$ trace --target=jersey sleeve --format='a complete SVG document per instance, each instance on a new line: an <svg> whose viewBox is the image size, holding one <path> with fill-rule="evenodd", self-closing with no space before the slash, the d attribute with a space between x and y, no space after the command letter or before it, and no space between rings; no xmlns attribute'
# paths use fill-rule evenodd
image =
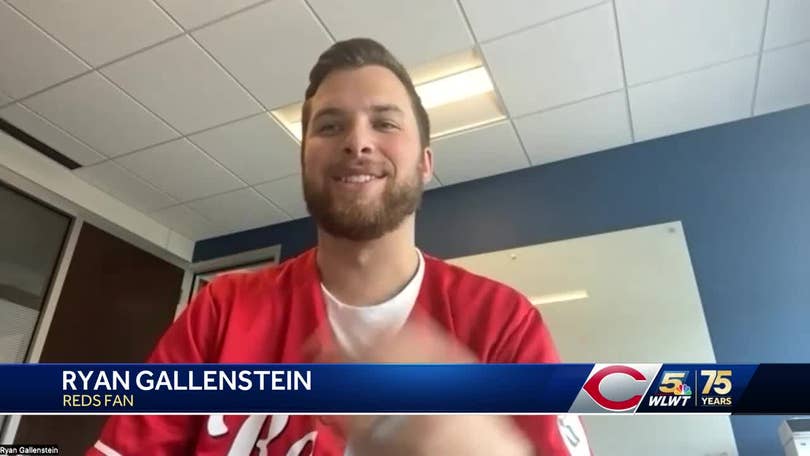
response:
<svg viewBox="0 0 810 456"><path fill-rule="evenodd" d="M203 416L148 416L144 415L130 416L119 415L110 417L103 427L98 441L86 452L86 456L114 456L151 455L156 456L186 454L193 454L197 435L203 422ZM197 363L212 362L217 341L216 337L219 318L216 312L212 289L212 283L203 288L159 340L148 359L148 363Z"/></svg>
<svg viewBox="0 0 810 456"><path fill-rule="evenodd" d="M592 456L580 418L573 415L524 415L514 417L515 421L532 442L537 456L553 455L578 456ZM521 296L520 309L517 316L518 325L505 337L507 342L500 351L500 362L509 363L558 363L560 359L552 338L540 314L526 299Z"/></svg>

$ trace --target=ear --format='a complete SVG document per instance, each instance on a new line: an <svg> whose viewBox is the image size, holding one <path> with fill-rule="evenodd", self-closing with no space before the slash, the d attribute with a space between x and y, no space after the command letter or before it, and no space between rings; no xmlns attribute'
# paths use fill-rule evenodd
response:
<svg viewBox="0 0 810 456"><path fill-rule="evenodd" d="M424 185L425 185L431 181L433 177L433 170L432 151L430 147L427 147L423 150L421 159L422 165L422 181Z"/></svg>

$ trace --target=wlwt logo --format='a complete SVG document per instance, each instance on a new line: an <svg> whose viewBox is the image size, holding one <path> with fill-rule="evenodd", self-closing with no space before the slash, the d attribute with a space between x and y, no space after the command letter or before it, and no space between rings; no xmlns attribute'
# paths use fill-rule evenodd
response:
<svg viewBox="0 0 810 456"><path fill-rule="evenodd" d="M661 364L596 364L568 412L573 413L632 413L636 410L655 376L661 368Z"/></svg>

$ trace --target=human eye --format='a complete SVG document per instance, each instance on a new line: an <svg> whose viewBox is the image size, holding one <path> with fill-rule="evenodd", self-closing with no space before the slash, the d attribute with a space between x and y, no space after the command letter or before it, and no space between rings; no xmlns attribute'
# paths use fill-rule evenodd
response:
<svg viewBox="0 0 810 456"><path fill-rule="evenodd" d="M380 119L375 122L375 128L379 129L384 131L395 130L399 129L399 125L392 120L386 119Z"/></svg>
<svg viewBox="0 0 810 456"><path fill-rule="evenodd" d="M335 133L339 131L340 127L339 123L335 121L325 121L318 124L316 130L317 133L326 135Z"/></svg>

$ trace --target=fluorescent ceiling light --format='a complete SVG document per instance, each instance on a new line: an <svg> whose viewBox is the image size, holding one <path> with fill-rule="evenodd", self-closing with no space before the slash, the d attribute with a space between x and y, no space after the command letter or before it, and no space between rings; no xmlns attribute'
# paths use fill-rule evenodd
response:
<svg viewBox="0 0 810 456"><path fill-rule="evenodd" d="M471 60L468 56L454 57L453 65L448 69L456 72L449 74L441 71L437 64L417 70L423 75L431 75L437 78L416 85L416 90L431 119L432 131L431 137L434 138L488 124L505 118L494 92L493 84L485 67L481 65L480 60ZM294 138L300 142L302 138L301 103L297 103L272 111L274 116ZM461 69L458 62L475 65Z"/></svg>
<svg viewBox="0 0 810 456"><path fill-rule="evenodd" d="M428 110L431 123L431 138L434 139L452 134L461 132L496 122L505 118L494 92L490 91L459 100L454 102L434 107Z"/></svg>
<svg viewBox="0 0 810 456"><path fill-rule="evenodd" d="M432 108L445 105L472 97L476 95L493 91L492 83L486 70L484 67L478 67L473 69L452 75L417 86L416 89L422 101L423 106L428 110Z"/></svg>
<svg viewBox="0 0 810 456"><path fill-rule="evenodd" d="M303 106L303 102L298 102L286 106L273 111L271 113L288 132L300 143L302 138L302 133L301 110Z"/></svg>
<svg viewBox="0 0 810 456"><path fill-rule="evenodd" d="M288 127L287 127L290 131L296 138L299 142L302 140L302 121L298 120L300 121L291 122Z"/></svg>
<svg viewBox="0 0 810 456"><path fill-rule="evenodd" d="M471 49L448 55L408 68L408 72L416 86L448 76L478 67L483 65L482 59L477 55L475 51Z"/></svg>
<svg viewBox="0 0 810 456"><path fill-rule="evenodd" d="M535 306L547 304L579 300L588 298L590 294L585 290L575 290L566 292L543 295L537 296L530 298L530 302Z"/></svg>

